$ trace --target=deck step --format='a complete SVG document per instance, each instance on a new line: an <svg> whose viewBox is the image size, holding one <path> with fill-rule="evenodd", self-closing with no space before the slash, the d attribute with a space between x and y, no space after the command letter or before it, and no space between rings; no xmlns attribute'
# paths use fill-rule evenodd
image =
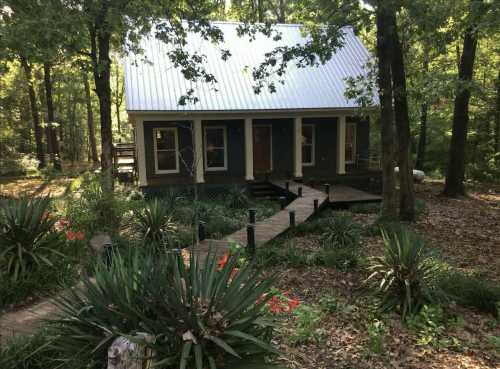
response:
<svg viewBox="0 0 500 369"><path fill-rule="evenodd" d="M273 199L277 199L280 197L280 193L278 189L276 187L271 184L267 182L257 182L250 184L250 193L251 193L253 197L260 198Z"/></svg>

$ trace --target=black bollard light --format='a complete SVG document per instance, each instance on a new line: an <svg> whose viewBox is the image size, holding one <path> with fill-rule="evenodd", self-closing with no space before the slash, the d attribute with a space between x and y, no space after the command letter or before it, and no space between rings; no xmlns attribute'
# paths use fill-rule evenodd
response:
<svg viewBox="0 0 500 369"><path fill-rule="evenodd" d="M327 198L329 201L330 195L330 184L325 184L325 193L327 194Z"/></svg>
<svg viewBox="0 0 500 369"><path fill-rule="evenodd" d="M198 225L198 237L199 241L202 241L206 239L206 235L205 224L203 221L200 221Z"/></svg>
<svg viewBox="0 0 500 369"><path fill-rule="evenodd" d="M105 264L108 268L111 266L113 259L113 245L110 243L104 245L104 260Z"/></svg>
<svg viewBox="0 0 500 369"><path fill-rule="evenodd" d="M314 207L314 212L317 212L318 210L318 206L319 204L318 199L314 199L314 203L313 201Z"/></svg>
<svg viewBox="0 0 500 369"><path fill-rule="evenodd" d="M295 227L295 211L293 210L292 209L289 213L290 228L291 227Z"/></svg>
<svg viewBox="0 0 500 369"><path fill-rule="evenodd" d="M300 185L298 188L298 197L302 197L302 188Z"/></svg>
<svg viewBox="0 0 500 369"><path fill-rule="evenodd" d="M251 224L247 225L247 250L248 254L253 256L255 253L255 225Z"/></svg>
<svg viewBox="0 0 500 369"><path fill-rule="evenodd" d="M255 224L256 222L256 209L249 209L249 223L251 224Z"/></svg>
<svg viewBox="0 0 500 369"><path fill-rule="evenodd" d="M290 189L290 183L291 182L287 181L285 183L285 188L288 193Z"/></svg>

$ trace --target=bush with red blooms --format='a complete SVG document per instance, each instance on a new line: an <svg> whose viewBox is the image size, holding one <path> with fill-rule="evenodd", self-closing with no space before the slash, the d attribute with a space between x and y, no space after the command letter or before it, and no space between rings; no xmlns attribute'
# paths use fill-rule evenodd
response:
<svg viewBox="0 0 500 369"><path fill-rule="evenodd" d="M55 228L60 232L64 232L65 236L68 241L83 241L85 238L85 234L81 231L75 231L71 229L71 224L68 220L64 219L59 219L55 224Z"/></svg>

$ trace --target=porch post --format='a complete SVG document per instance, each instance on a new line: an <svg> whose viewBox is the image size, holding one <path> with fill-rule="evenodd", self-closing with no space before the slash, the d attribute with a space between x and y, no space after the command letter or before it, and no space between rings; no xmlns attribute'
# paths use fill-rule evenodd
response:
<svg viewBox="0 0 500 369"><path fill-rule="evenodd" d="M346 174L345 167L345 152L346 130L346 115L342 115L338 117L337 130L337 174Z"/></svg>
<svg viewBox="0 0 500 369"><path fill-rule="evenodd" d="M293 146L294 154L294 178L302 178L303 175L302 170L302 118L297 116L294 120L294 148Z"/></svg>
<svg viewBox="0 0 500 369"><path fill-rule="evenodd" d="M138 181L140 187L147 186L146 159L145 156L145 147L144 128L143 119L137 119L135 125L135 141L136 155L138 175Z"/></svg>
<svg viewBox="0 0 500 369"><path fill-rule="evenodd" d="M245 178L248 182L254 180L253 157L253 124L251 118L245 118L244 125L245 149Z"/></svg>
<svg viewBox="0 0 500 369"><path fill-rule="evenodd" d="M201 119L197 119L193 121L194 139L194 161L195 159L194 166L194 175L196 183L204 183L204 171L203 154L202 123Z"/></svg>

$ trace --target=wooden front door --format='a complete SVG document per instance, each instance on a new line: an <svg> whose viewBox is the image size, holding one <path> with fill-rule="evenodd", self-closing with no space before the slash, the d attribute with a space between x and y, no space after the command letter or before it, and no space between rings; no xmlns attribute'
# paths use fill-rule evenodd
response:
<svg viewBox="0 0 500 369"><path fill-rule="evenodd" d="M262 173L266 173L271 172L272 166L271 167L272 153L272 145L271 141L272 139L271 126L253 126L253 150L254 172L257 174Z"/></svg>

